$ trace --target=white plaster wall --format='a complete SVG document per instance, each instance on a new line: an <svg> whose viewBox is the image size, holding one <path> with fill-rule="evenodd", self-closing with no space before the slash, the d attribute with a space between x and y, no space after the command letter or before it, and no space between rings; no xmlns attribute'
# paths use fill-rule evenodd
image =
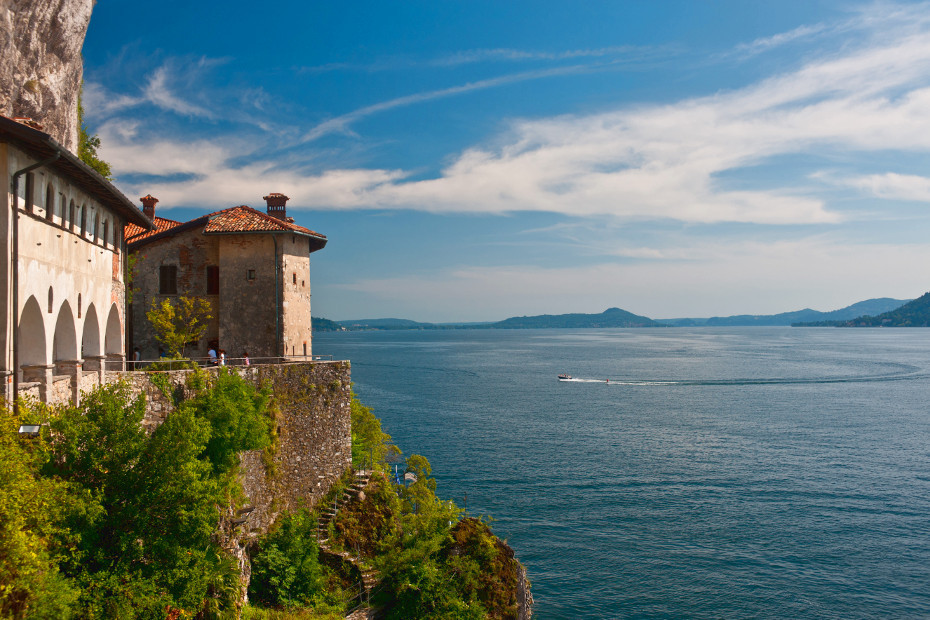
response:
<svg viewBox="0 0 930 620"><path fill-rule="evenodd" d="M33 295L41 308L46 340L46 364L55 361L53 355L54 334L59 315L66 303L71 309L78 350L76 356L79 360L81 343L91 304L94 308L97 326L95 342L88 347L88 353L103 354L107 322L111 312L116 311L123 326L124 297L122 247L122 219L79 188L45 167L34 172L33 207L29 212L20 198L19 239L19 312ZM73 224L58 214L47 220L46 199L49 184L56 201L63 197L66 211L71 201L87 210L87 230L81 235L79 216ZM9 146L6 164L9 178L17 170L34 162L14 148ZM95 218L99 225L96 240L93 229ZM51 312L49 312L49 288L52 292ZM107 239L101 238L106 221ZM122 336L118 347L122 353ZM7 192L7 201L13 197Z"/></svg>

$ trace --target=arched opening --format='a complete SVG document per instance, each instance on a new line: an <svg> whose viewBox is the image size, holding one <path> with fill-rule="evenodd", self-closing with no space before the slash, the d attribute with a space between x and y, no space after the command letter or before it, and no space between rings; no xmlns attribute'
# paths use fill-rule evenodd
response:
<svg viewBox="0 0 930 620"><path fill-rule="evenodd" d="M122 354L123 350L122 340L123 330L117 305L112 304L107 320L105 336L105 353L108 355L118 355Z"/></svg>
<svg viewBox="0 0 930 620"><path fill-rule="evenodd" d="M41 308L35 297L31 296L23 307L20 318L18 337L19 360L20 366L48 365L45 328Z"/></svg>
<svg viewBox="0 0 930 620"><path fill-rule="evenodd" d="M69 304L66 300L59 311L54 334L53 347L53 362L76 360L78 355L74 315Z"/></svg>
<svg viewBox="0 0 930 620"><path fill-rule="evenodd" d="M75 204L72 198L69 205L68 228L72 230L74 224L76 215L75 214Z"/></svg>
<svg viewBox="0 0 930 620"><path fill-rule="evenodd" d="M105 247L109 245L109 221L105 219L103 223L102 243Z"/></svg>
<svg viewBox="0 0 930 620"><path fill-rule="evenodd" d="M52 220L55 211L54 206L54 196L55 198L54 188L50 180L47 185L46 192L45 209L46 207L46 215L49 220Z"/></svg>
<svg viewBox="0 0 930 620"><path fill-rule="evenodd" d="M83 237L86 233L87 219L87 208L85 204L80 207L80 232Z"/></svg>
<svg viewBox="0 0 930 620"><path fill-rule="evenodd" d="M95 307L92 303L87 307L86 316L84 322L81 349L81 358L97 356L101 356L101 341L98 316Z"/></svg>
<svg viewBox="0 0 930 620"><path fill-rule="evenodd" d="M92 234L93 242L97 243L99 239L99 234L100 230L99 225L99 213L95 213L93 223L93 230Z"/></svg>

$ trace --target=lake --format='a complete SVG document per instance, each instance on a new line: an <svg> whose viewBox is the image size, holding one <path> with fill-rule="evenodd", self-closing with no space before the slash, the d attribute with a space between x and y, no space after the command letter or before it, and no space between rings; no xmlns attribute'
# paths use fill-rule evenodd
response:
<svg viewBox="0 0 930 620"><path fill-rule="evenodd" d="M313 352L351 360L356 394L374 410L403 452L424 454L432 464L440 496L467 505L468 514L493 515L495 532L514 548L533 584L536 618L877 618L930 616L930 329L812 329L771 327L571 330L489 330L317 333ZM577 381L558 382L558 373L570 373Z"/></svg>

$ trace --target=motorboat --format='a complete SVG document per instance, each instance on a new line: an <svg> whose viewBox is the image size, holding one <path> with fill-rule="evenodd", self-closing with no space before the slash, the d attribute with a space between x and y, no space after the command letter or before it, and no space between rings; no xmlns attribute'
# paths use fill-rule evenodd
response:
<svg viewBox="0 0 930 620"><path fill-rule="evenodd" d="M567 381L572 379L572 376L568 374L558 374L558 379L561 381Z"/></svg>

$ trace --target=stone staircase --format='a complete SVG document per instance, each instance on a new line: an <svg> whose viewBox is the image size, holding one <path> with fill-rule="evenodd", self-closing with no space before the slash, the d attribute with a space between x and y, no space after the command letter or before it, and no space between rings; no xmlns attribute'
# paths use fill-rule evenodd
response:
<svg viewBox="0 0 930 620"><path fill-rule="evenodd" d="M318 543L321 551L338 557L356 567L362 575L362 584L363 588L358 598L362 604L345 617L354 620L373 617L373 611L363 603L368 600L373 589L381 579L378 571L366 565L363 559L346 551L339 551L332 548L328 536L328 526L335 518L340 508L353 501L357 501L365 488L368 484L372 473L371 471L362 470L355 472L352 484L331 504L321 508L318 524Z"/></svg>

